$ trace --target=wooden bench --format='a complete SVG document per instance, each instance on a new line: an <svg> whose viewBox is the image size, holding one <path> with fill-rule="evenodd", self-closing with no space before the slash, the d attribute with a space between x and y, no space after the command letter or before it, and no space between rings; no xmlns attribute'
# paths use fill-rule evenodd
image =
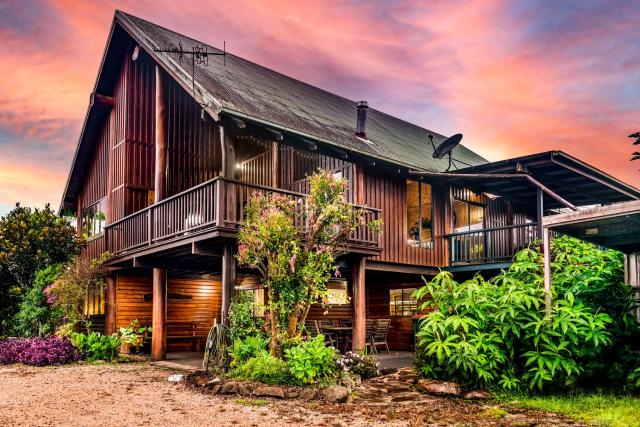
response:
<svg viewBox="0 0 640 427"><path fill-rule="evenodd" d="M191 341L193 345L194 351L201 351L201 341L207 338L207 335L202 333L199 327L202 324L194 322L167 322L167 341L171 340L174 341Z"/></svg>

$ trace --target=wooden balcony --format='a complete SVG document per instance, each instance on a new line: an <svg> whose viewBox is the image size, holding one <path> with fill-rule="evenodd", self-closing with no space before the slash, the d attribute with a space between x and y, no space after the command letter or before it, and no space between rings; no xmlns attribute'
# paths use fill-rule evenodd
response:
<svg viewBox="0 0 640 427"><path fill-rule="evenodd" d="M488 228L452 233L447 235L449 247L450 265L456 266L505 263L510 262L517 251L526 247L533 242L539 239L539 232L537 223L530 223Z"/></svg>
<svg viewBox="0 0 640 427"><path fill-rule="evenodd" d="M306 226L305 218L306 194L218 177L159 202L113 223L105 227L105 248L116 258L156 248L159 251L178 244L219 237L226 238L234 238L243 219L245 205L253 194L263 194L278 193L295 200L299 210L295 219L296 226L302 228ZM347 241L347 251L375 254L381 250L380 235L365 226L359 226ZM365 208L367 221L379 219L381 214L380 210L372 208Z"/></svg>

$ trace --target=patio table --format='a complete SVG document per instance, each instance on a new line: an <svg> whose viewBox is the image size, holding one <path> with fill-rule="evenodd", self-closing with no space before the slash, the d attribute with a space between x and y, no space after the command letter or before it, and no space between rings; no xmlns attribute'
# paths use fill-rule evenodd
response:
<svg viewBox="0 0 640 427"><path fill-rule="evenodd" d="M324 331L330 332L336 334L338 338L338 342L342 342L343 344L342 353L348 351L347 347L348 337L352 332L354 327L348 326L334 326L324 325L320 327Z"/></svg>

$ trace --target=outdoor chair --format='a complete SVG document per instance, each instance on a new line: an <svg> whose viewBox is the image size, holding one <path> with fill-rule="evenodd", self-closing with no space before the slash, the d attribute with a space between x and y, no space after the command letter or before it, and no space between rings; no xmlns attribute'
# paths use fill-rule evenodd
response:
<svg viewBox="0 0 640 427"><path fill-rule="evenodd" d="M333 347L337 347L337 337L332 333L322 330L322 326L333 326L333 322L325 320L312 320L310 321L308 319L305 323L305 329L306 327L306 322L314 322L314 331L312 335L315 336L320 334L324 335L325 339L325 343Z"/></svg>
<svg viewBox="0 0 640 427"><path fill-rule="evenodd" d="M372 348L375 354L377 352L377 347L384 345L388 354L390 354L389 347L387 341L388 332L390 328L391 319L377 319L373 334Z"/></svg>
<svg viewBox="0 0 640 427"><path fill-rule="evenodd" d="M370 352L375 352L375 348L373 344L374 342L374 337L375 331L377 324L377 319L366 319L365 324L365 349L368 348Z"/></svg>

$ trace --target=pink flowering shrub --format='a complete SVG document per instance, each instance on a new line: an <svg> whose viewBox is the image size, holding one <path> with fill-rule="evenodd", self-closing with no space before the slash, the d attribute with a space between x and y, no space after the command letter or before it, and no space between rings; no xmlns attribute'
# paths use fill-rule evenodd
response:
<svg viewBox="0 0 640 427"><path fill-rule="evenodd" d="M268 321L271 338L270 347L272 356L278 357L282 354L281 342L300 339L303 324L311 304L322 301L328 292L327 284L332 275L339 277L340 273L336 264L336 258L344 253L346 241L359 225L365 225L379 232L380 221L365 223L365 210L345 202L344 194L348 184L347 180L333 177L329 171L320 170L309 178L311 192L304 202L298 197L291 197L280 194L254 194L245 208L245 217L238 234L238 260L240 265L257 270L262 277L262 284L268 293Z"/></svg>

